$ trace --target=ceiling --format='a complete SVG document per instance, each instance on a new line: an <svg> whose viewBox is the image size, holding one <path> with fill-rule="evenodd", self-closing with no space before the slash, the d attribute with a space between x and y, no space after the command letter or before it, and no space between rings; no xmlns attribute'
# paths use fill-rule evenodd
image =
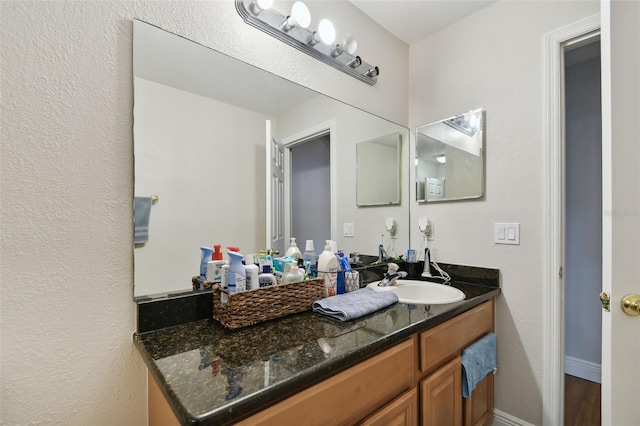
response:
<svg viewBox="0 0 640 426"><path fill-rule="evenodd" d="M348 0L355 6L388 31L409 45L421 40L462 19L496 2L498 0Z"/></svg>

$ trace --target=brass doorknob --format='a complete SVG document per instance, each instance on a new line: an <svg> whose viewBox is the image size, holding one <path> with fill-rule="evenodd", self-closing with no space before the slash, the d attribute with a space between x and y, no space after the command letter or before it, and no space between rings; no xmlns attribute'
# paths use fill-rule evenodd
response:
<svg viewBox="0 0 640 426"><path fill-rule="evenodd" d="M640 316L640 295L634 294L629 294L622 298L621 306L624 312L629 315L634 316Z"/></svg>

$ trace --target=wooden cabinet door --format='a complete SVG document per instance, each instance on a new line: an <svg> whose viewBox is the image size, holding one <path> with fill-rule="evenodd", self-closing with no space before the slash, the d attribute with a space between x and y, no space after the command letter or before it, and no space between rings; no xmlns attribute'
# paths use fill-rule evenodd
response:
<svg viewBox="0 0 640 426"><path fill-rule="evenodd" d="M361 425L368 426L418 426L418 402L417 391L415 388L400 396L368 418L363 421Z"/></svg>
<svg viewBox="0 0 640 426"><path fill-rule="evenodd" d="M462 397L461 358L459 355L420 382L421 421L421 425L426 426L462 426Z"/></svg>
<svg viewBox="0 0 640 426"><path fill-rule="evenodd" d="M493 415L493 393L494 373L489 373L484 379L477 383L476 387L471 394L469 399L464 399L464 426L480 426L486 424Z"/></svg>

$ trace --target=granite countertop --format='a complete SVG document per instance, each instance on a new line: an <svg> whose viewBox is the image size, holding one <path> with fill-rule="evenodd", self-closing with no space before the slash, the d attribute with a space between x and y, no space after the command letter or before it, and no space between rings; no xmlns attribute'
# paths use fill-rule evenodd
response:
<svg viewBox="0 0 640 426"><path fill-rule="evenodd" d="M205 319L162 329L134 334L134 341L156 381L159 385L182 424L218 425L238 420L292 394L296 393L405 339L415 333L432 327L501 294L496 279L495 286L474 284L456 281L451 284L465 293L465 300L445 305L409 305L400 303L353 321L343 322L311 312L306 312L233 331L228 330L212 319Z"/></svg>

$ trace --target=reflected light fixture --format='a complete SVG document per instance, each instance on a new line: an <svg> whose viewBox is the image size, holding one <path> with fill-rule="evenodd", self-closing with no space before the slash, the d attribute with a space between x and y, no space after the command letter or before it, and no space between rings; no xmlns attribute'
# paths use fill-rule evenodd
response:
<svg viewBox="0 0 640 426"><path fill-rule="evenodd" d="M434 157L438 163L443 164L447 163L446 162L446 156L443 154L439 154L441 155L437 155Z"/></svg>
<svg viewBox="0 0 640 426"><path fill-rule="evenodd" d="M343 39L336 44L336 30L333 24L327 19L320 20L316 31L307 29L311 22L311 15L307 6L302 1L297 1L293 4L290 14L286 16L272 8L273 0L235 0L236 9L246 23L255 27L327 64L371 85L375 84L379 75L379 68L367 63L359 56L355 56L357 49L357 41L352 34L346 33Z"/></svg>

